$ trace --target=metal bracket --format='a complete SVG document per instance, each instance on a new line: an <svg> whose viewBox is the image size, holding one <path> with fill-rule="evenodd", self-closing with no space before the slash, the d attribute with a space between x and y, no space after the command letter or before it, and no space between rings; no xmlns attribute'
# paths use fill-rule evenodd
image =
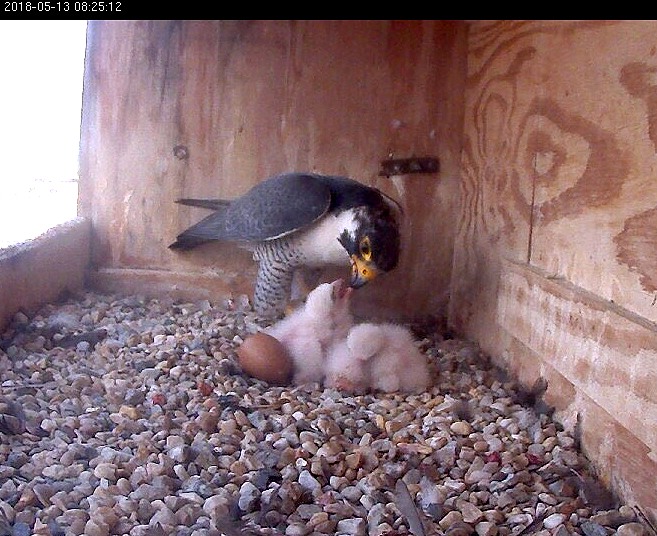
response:
<svg viewBox="0 0 657 536"><path fill-rule="evenodd" d="M381 161L381 169L378 175L388 177L395 175L412 174L422 173L427 174L439 173L439 160L434 157L411 157L413 158L395 159L390 159Z"/></svg>

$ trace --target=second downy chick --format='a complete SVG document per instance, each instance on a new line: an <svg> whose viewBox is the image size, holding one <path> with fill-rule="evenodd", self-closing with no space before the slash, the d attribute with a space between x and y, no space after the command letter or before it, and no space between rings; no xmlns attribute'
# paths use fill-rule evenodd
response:
<svg viewBox="0 0 657 536"><path fill-rule="evenodd" d="M335 343L328 355L326 363L326 385L358 392L363 392L369 389L387 392L403 391L408 392L420 392L430 385L430 375L426 357L416 346L411 332L403 326L389 323L380 324L364 323L352 327L345 341Z"/></svg>

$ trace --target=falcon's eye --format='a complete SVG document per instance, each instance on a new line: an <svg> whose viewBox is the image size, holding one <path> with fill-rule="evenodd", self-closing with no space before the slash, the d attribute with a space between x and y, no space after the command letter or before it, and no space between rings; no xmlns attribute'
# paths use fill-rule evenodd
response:
<svg viewBox="0 0 657 536"><path fill-rule="evenodd" d="M372 254L370 240L368 236L366 236L360 240L359 246L359 250L361 258L366 261L370 261Z"/></svg>

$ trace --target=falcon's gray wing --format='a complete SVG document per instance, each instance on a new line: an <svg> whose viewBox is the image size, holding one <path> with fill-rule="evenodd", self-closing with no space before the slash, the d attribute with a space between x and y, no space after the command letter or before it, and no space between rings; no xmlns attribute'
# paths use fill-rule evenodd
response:
<svg viewBox="0 0 657 536"><path fill-rule="evenodd" d="M273 177L256 185L244 195L229 202L218 200L204 200L195 203L195 200L183 200L183 204L217 208L217 210L179 235L176 242L171 247L189 247L208 240L249 241L261 241L280 237L307 226L323 216L327 211L331 202L331 192L329 186L312 175L300 174L286 174Z"/></svg>

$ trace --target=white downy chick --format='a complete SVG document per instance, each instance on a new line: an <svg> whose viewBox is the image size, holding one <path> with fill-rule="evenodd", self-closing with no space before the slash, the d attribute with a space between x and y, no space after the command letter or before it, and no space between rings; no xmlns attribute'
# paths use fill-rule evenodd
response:
<svg viewBox="0 0 657 536"><path fill-rule="evenodd" d="M310 382L321 382L324 377L324 362L327 350L334 340L345 339L353 323L353 318L349 309L352 290L341 278L331 283L322 283L308 294L305 304L282 320L264 331L279 340L286 348L294 363L293 383L297 385Z"/></svg>
<svg viewBox="0 0 657 536"><path fill-rule="evenodd" d="M389 392L401 391L412 392L419 392L428 388L430 381L430 375L425 355L416 346L411 331L402 326L388 323L380 324L364 323L355 326L351 329L347 338L347 345L353 358L362 363L362 374L369 373L369 386L374 390Z"/></svg>
<svg viewBox="0 0 657 536"><path fill-rule="evenodd" d="M354 393L362 394L369 390L369 362L356 356L350 349L346 337L335 342L328 352L326 357L325 366L325 386Z"/></svg>

